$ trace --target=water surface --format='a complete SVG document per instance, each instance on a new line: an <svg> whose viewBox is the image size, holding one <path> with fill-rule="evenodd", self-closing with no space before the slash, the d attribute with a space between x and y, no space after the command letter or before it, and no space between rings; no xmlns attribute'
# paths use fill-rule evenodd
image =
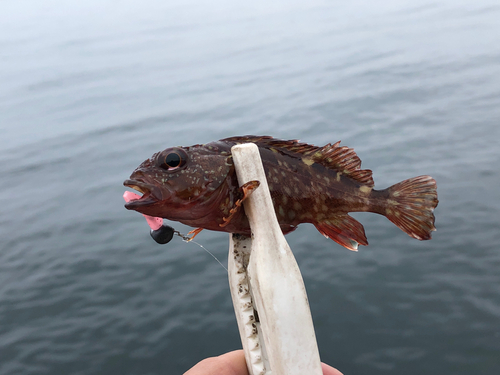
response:
<svg viewBox="0 0 500 375"><path fill-rule="evenodd" d="M366 168L372 169L377 189L410 177L428 173L437 179L440 202L433 241L420 242L410 238L384 218L370 214L355 214L364 225L370 245L353 254L321 236L311 225L302 225L287 238L300 266L308 293L322 359L348 374L496 374L500 365L500 223L499 121L500 115L500 6L494 1L401 1L332 3L324 1L237 4L230 2L95 1L79 2L21 0L3 2L0 14L0 208L0 374L180 374L201 359L241 347L225 271L201 248L176 239L166 246L155 245L141 216L122 207L123 181L141 161L165 147L201 143L233 135L264 134L321 145L339 140L356 150ZM197 239L225 263L228 234L203 231ZM173 223L176 229L186 232L189 228Z"/></svg>

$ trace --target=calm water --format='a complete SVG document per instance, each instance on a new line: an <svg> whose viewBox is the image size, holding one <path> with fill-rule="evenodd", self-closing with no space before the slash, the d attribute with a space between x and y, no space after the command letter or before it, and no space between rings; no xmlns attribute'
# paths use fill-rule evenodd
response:
<svg viewBox="0 0 500 375"><path fill-rule="evenodd" d="M201 359L241 347L224 269L198 247L176 239L166 246L155 245L141 216L123 209L122 182L143 159L169 146L202 143L228 136L252 133L299 139L319 145L339 140L356 150L366 168L373 169L376 186L382 189L403 179L428 173L438 180L437 230L432 241L420 242L410 238L384 218L369 214L355 215L365 226L370 245L355 254L322 237L310 224L287 236L302 271L309 296L322 359L348 374L497 374L500 367L500 25L500 6L496 0L487 0L350 2L303 1L236 3L232 1L88 1L84 2L13 0L1 2L0 23L0 282L0 374L180 374ZM229 235L204 231L197 239L225 263ZM174 224L182 232L189 228Z"/></svg>

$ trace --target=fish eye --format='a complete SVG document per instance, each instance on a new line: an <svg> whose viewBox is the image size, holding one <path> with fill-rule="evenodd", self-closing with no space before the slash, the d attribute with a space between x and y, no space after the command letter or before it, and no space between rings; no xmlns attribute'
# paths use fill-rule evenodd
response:
<svg viewBox="0 0 500 375"><path fill-rule="evenodd" d="M166 170L171 171L175 170L185 165L187 159L187 155L179 150L174 151L166 152L163 157L160 157L159 164L161 168Z"/></svg>
<svg viewBox="0 0 500 375"><path fill-rule="evenodd" d="M165 163L168 167L173 168L174 168L178 167L181 163L182 159L180 155L177 153L171 152L173 153L169 153L165 158Z"/></svg>

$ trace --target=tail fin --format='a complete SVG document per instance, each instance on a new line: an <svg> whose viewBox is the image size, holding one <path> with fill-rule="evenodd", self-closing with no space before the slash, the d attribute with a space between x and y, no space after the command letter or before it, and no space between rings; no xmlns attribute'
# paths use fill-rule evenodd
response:
<svg viewBox="0 0 500 375"><path fill-rule="evenodd" d="M401 182L392 186L387 189L389 196L385 212L385 216L392 222L410 236L420 240L426 240L431 239L431 232L436 230L434 225L435 219L433 212L438 203L436 187L436 181L429 176L419 176Z"/></svg>

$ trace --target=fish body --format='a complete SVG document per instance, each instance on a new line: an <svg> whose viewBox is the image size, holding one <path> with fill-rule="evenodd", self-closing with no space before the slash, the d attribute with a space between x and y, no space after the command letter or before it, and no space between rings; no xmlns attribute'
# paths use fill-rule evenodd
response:
<svg viewBox="0 0 500 375"><path fill-rule="evenodd" d="M319 147L292 140L287 141L265 136L244 136L228 138L206 144L187 147L174 147L155 154L141 164L123 184L143 193L141 198L127 203L124 207L152 216L165 218L198 228L235 233L250 234L250 227L241 203L259 183L243 189L239 186L230 148L237 144L253 142L258 146L277 218L284 234L291 232L301 223L310 223L316 226L319 232L349 249L357 249L357 244L368 245L363 226L347 213L352 212L373 212L383 215L411 236L420 240L431 239L431 232L435 230L433 210L438 204L435 180L428 176L421 176L409 179L383 190L375 190L371 170L361 170L361 161L353 150L337 143Z"/></svg>

